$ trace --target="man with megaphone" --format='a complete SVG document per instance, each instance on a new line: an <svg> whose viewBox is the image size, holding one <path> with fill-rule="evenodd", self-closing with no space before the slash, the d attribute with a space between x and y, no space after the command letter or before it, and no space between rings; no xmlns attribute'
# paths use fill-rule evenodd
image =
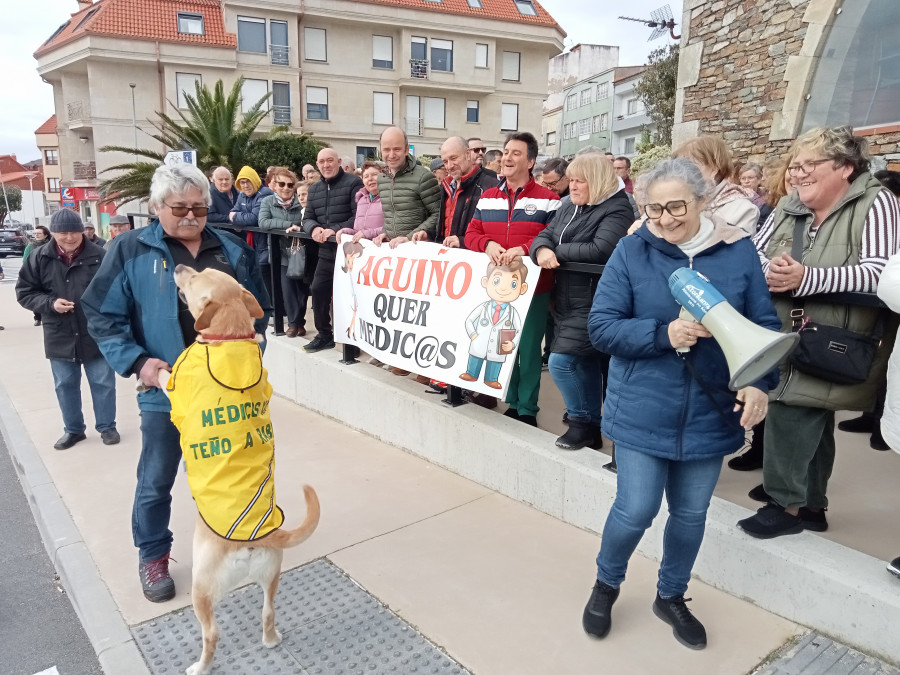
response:
<svg viewBox="0 0 900 675"><path fill-rule="evenodd" d="M677 641L695 650L706 647L706 630L686 606L684 597L704 533L706 515L724 457L742 447L746 430L765 418L768 402L767 391L778 383L772 361L756 367L758 352L770 352L771 333L780 327L754 246L744 230L702 214L710 188L695 163L685 158L665 160L643 177L648 223L619 243L600 278L587 325L593 346L612 356L602 430L615 444L618 473L617 495L604 527L597 563L597 580L582 617L586 633L603 638L611 628L611 610L625 576L628 560L658 512L665 492L669 510L653 613L672 626ZM681 305L673 294L698 313L680 319ZM744 347L746 335L771 328L751 338L752 348Z"/></svg>

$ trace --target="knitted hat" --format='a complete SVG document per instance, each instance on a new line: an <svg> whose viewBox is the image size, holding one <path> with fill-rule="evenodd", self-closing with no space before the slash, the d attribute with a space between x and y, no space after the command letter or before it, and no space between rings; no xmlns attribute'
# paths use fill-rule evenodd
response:
<svg viewBox="0 0 900 675"><path fill-rule="evenodd" d="M256 171L251 166L243 166L239 172L235 180L235 184L238 185L241 179L246 179L250 181L256 191L260 189L262 182Z"/></svg>
<svg viewBox="0 0 900 675"><path fill-rule="evenodd" d="M431 160L429 169L433 172L443 167L445 162L439 157Z"/></svg>
<svg viewBox="0 0 900 675"><path fill-rule="evenodd" d="M109 223L111 226L116 225L130 225L130 221L126 216L122 215L111 216Z"/></svg>
<svg viewBox="0 0 900 675"><path fill-rule="evenodd" d="M64 208L57 211L51 216L50 225L50 231L53 233L78 232L84 232L84 226L81 218L77 212L67 208Z"/></svg>

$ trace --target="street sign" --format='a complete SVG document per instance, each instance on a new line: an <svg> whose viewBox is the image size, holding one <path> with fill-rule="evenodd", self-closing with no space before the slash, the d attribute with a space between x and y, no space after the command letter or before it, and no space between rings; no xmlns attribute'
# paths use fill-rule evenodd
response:
<svg viewBox="0 0 900 675"><path fill-rule="evenodd" d="M75 190L75 188L68 187L61 189L61 203L62 207L77 210L77 200Z"/></svg>
<svg viewBox="0 0 900 675"><path fill-rule="evenodd" d="M180 150L176 151L171 151L165 154L164 162L166 165L171 167L180 164L190 164L196 166L197 164L197 155L196 150Z"/></svg>

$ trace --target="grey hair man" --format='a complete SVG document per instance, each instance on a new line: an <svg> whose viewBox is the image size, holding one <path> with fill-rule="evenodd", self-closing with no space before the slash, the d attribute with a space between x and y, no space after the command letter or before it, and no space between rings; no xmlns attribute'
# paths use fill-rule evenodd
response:
<svg viewBox="0 0 900 675"><path fill-rule="evenodd" d="M180 436L170 419L169 398L160 390L159 371L170 370L180 354L197 336L193 319L174 282L174 269L179 263L200 271L211 267L231 275L255 296L266 313L256 323L255 330L263 335L272 309L253 250L236 236L216 228L205 228L211 187L205 175L193 165L159 166L152 177L149 204L157 217L147 227L118 235L116 245L109 249L82 299L90 333L109 365L125 378L136 374L142 386L137 398L141 416L142 448L137 470L137 483L132 518L133 541L139 552L139 575L144 595L150 602L162 602L175 596L175 587L167 566L174 537L169 529L172 489L181 458Z"/></svg>
<svg viewBox="0 0 900 675"><path fill-rule="evenodd" d="M229 214L238 198L239 192L235 186L233 176L230 170L224 166L220 166L213 171L210 191L211 197L210 207L207 217L207 222L214 224L225 224L230 222Z"/></svg>

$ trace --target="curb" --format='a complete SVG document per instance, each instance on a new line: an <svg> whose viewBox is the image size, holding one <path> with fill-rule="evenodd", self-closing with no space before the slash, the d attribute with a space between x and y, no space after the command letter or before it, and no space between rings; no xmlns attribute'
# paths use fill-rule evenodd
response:
<svg viewBox="0 0 900 675"><path fill-rule="evenodd" d="M0 432L5 437L12 460L33 514L46 550L60 577L75 611L98 657L101 667L106 675L149 675L149 670L128 628L97 568L77 527L44 465L37 450L4 388L0 384Z"/></svg>

